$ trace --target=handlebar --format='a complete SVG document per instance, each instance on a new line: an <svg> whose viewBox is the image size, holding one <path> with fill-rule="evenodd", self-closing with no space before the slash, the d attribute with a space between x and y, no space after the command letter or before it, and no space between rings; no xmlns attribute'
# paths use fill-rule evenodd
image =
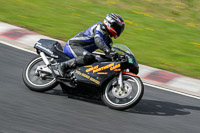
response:
<svg viewBox="0 0 200 133"><path fill-rule="evenodd" d="M115 52L114 52L111 54L110 55L112 61L116 61L127 62L128 59L126 55L122 55Z"/></svg>

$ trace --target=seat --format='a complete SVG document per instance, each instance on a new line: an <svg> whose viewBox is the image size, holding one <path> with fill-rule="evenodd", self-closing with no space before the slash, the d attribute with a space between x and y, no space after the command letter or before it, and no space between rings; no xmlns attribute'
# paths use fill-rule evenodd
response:
<svg viewBox="0 0 200 133"><path fill-rule="evenodd" d="M64 49L63 51L64 47L65 46L62 46L58 41L54 46L55 49L61 52L64 52Z"/></svg>

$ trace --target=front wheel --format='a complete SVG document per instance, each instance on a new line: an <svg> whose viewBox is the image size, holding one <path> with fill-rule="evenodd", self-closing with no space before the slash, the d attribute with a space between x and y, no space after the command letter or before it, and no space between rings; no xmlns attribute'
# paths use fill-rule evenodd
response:
<svg viewBox="0 0 200 133"><path fill-rule="evenodd" d="M124 86L122 90L119 86L120 85L115 85L115 83L117 80L117 78L115 78L108 82L108 83L106 86L106 87L103 92L102 97L103 102L109 107L115 109L120 110L124 110L132 107L138 103L141 99L143 95L144 91L144 87L142 82L140 78L139 77L135 77L128 75L123 75L123 84Z"/></svg>
<svg viewBox="0 0 200 133"><path fill-rule="evenodd" d="M51 70L47 67L46 66L44 62L40 56L37 56L29 62L26 66L23 71L22 77L25 84L28 88L34 91L40 92L44 92L53 89L57 84L56 78L51 74ZM45 71L43 70L46 69Z"/></svg>

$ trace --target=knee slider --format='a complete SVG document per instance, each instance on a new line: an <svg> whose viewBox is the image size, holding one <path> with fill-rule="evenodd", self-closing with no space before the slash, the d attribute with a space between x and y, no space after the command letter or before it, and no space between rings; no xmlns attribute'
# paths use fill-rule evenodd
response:
<svg viewBox="0 0 200 133"><path fill-rule="evenodd" d="M83 59L86 65L87 63L88 65L94 63L96 60L95 56L90 53L86 53L88 54L85 54Z"/></svg>

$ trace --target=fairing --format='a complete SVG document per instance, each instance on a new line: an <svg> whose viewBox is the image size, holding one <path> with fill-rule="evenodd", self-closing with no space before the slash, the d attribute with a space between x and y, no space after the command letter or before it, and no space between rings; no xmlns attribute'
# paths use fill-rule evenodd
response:
<svg viewBox="0 0 200 133"><path fill-rule="evenodd" d="M79 83L90 84L94 86L100 87L106 80L110 78L114 75L121 71L122 65L120 62L100 62L90 65L81 67L76 69L74 73L74 74L76 78Z"/></svg>

